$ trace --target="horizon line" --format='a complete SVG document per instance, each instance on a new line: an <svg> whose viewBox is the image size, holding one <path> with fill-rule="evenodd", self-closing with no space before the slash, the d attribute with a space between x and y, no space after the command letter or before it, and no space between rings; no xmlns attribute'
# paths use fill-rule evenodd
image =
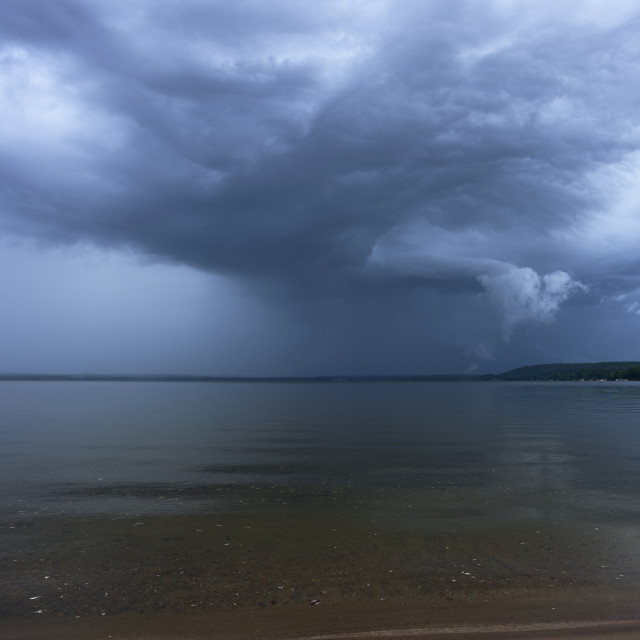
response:
<svg viewBox="0 0 640 640"><path fill-rule="evenodd" d="M640 366L640 361L600 361L598 362L566 363L547 363L521 366L501 372L475 373L470 372L460 373L349 374L293 375L246 375L175 373L44 373L7 372L0 373L0 381L118 381L198 381L202 382L243 381L329 381L333 382L346 381L409 381L484 380L499 379L513 372L541 367L575 367L620 366Z"/></svg>

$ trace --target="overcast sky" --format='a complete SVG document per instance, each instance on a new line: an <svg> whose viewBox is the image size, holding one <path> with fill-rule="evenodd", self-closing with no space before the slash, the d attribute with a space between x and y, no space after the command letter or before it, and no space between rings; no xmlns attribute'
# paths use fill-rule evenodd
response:
<svg viewBox="0 0 640 640"><path fill-rule="evenodd" d="M0 371L61 372L183 372L250 375L499 371L532 363L640 359L640 13L635 0L268 0L1 0L0 15Z"/></svg>

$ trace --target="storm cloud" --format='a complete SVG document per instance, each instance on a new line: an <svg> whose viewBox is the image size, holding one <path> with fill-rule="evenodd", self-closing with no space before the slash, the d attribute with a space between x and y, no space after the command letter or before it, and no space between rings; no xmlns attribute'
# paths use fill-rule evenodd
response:
<svg viewBox="0 0 640 640"><path fill-rule="evenodd" d="M294 371L362 370L375 372L516 365L532 360L623 358L622 343L591 342L622 322L631 336L640 303L640 95L636 88L640 70L640 15L632 2L429 1L425 2L174 1L6 0L0 4L0 227L6 236L61 247L84 245L127 251L151 262L183 265L235 281L311 337L297 344L308 352L309 363L291 365Z"/></svg>

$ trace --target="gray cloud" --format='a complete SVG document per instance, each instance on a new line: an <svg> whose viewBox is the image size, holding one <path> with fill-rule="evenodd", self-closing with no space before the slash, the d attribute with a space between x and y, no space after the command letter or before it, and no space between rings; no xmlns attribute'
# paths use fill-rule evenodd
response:
<svg viewBox="0 0 640 640"><path fill-rule="evenodd" d="M478 279L490 296L505 313L505 337L510 338L513 328L519 323L529 321L549 322L553 319L560 305L577 290L583 291L587 288L563 271L557 271L541 276L530 268L517 268L509 266L499 273L479 275Z"/></svg>
<svg viewBox="0 0 640 640"><path fill-rule="evenodd" d="M515 326L523 322L549 322L553 319L560 305L574 293L587 291L587 287L574 279L566 272L558 270L542 276L530 267L520 267L487 255L499 256L505 251L498 248L498 242L491 251L492 238L486 239L478 230L449 232L433 227L414 229L394 230L375 246L369 258L370 264L402 276L413 275L431 283L431 286L452 287L454 282L459 281L461 287L473 288L473 283L477 282L484 288L492 301L503 314L504 338L509 341Z"/></svg>
<svg viewBox="0 0 640 640"><path fill-rule="evenodd" d="M373 345L392 357L405 316L418 316L406 344L436 345L463 358L494 354L501 335L515 341L522 326L542 321L547 328L565 305L604 302L635 314L633 294L637 284L638 199L640 112L636 90L639 19L631 3L620 2L604 13L599 3L425 2L325 3L309 6L294 2L122 2L7 0L0 5L1 67L0 226L8 233L63 244L86 242L108 247L128 247L152 259L179 263L237 278L303 323L334 322L328 351L354 351L354 363ZM451 314L473 318L474 326L451 326ZM369 322L373 329L360 335L357 327Z"/></svg>

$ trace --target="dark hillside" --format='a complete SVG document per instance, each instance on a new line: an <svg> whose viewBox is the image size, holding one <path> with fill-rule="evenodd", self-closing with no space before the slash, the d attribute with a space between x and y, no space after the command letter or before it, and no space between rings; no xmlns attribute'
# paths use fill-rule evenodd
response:
<svg viewBox="0 0 640 640"><path fill-rule="evenodd" d="M568 380L614 380L619 379L640 380L640 362L626 362L573 363L567 363L532 365L517 368L499 375L500 380Z"/></svg>

